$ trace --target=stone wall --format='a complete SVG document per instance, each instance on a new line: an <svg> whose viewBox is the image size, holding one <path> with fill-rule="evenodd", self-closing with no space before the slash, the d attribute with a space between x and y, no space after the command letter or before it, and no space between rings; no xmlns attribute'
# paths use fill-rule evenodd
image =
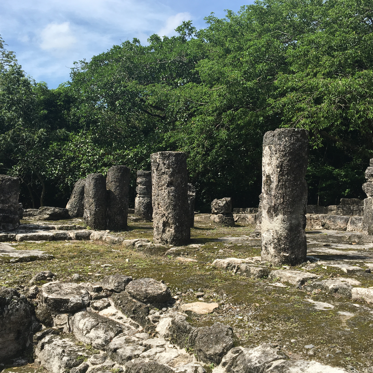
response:
<svg viewBox="0 0 373 373"><path fill-rule="evenodd" d="M0 175L0 230L12 230L18 228L20 223L20 211L19 200L20 186L18 178L13 177L5 175Z"/></svg>

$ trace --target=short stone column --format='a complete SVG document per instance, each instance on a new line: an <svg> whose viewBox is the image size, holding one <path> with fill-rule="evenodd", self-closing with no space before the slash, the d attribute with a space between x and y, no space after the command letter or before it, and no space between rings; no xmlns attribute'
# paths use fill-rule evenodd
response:
<svg viewBox="0 0 373 373"><path fill-rule="evenodd" d="M0 175L0 230L12 230L18 228L20 224L19 204L20 184L18 178L5 175Z"/></svg>
<svg viewBox="0 0 373 373"><path fill-rule="evenodd" d="M136 181L137 185L136 189L137 195L135 199L135 207L134 211L135 215L146 221L152 221L152 184L151 171L137 170L137 179Z"/></svg>
<svg viewBox="0 0 373 373"><path fill-rule="evenodd" d="M190 239L190 218L188 202L188 190L187 157L186 153L181 152L163 151L151 155L152 177L152 194L153 216L154 242L163 244L180 245L187 244Z"/></svg>
<svg viewBox="0 0 373 373"><path fill-rule="evenodd" d="M305 230L306 223L307 185L305 178L308 160L308 131L301 129L279 129L265 133L263 140L262 181L261 211L262 215L261 224L262 248L261 255L262 261L267 261L275 265L289 264L296 265L306 260L307 248Z"/></svg>
<svg viewBox="0 0 373 373"><path fill-rule="evenodd" d="M105 177L101 174L95 173L97 174L91 174L87 176L84 191L84 213L83 217L85 222L91 229L98 230L106 230L107 222L107 216L106 212L107 208L107 203L106 182Z"/></svg>
<svg viewBox="0 0 373 373"><path fill-rule="evenodd" d="M211 204L211 214L210 219L219 225L226 226L234 226L235 224L233 214L233 208L232 201L231 197L225 197L221 199L214 199Z"/></svg>
<svg viewBox="0 0 373 373"><path fill-rule="evenodd" d="M196 191L194 186L190 183L188 183L188 201L190 221L190 227L194 227L194 213L195 205Z"/></svg>
<svg viewBox="0 0 373 373"><path fill-rule="evenodd" d="M106 179L107 199L107 229L115 231L125 230L127 228L128 206L129 192L130 176L130 172L129 168L123 165L116 165L118 166L113 166L108 170Z"/></svg>
<svg viewBox="0 0 373 373"><path fill-rule="evenodd" d="M85 179L79 179L75 184L69 200L66 206L66 208L68 211L71 218L83 217L84 209L84 193Z"/></svg>
<svg viewBox="0 0 373 373"><path fill-rule="evenodd" d="M367 182L363 184L362 189L366 194L368 198L364 199L363 227L363 232L368 233L366 234L373 235L373 159L370 159L370 163L369 167L365 170L365 177Z"/></svg>

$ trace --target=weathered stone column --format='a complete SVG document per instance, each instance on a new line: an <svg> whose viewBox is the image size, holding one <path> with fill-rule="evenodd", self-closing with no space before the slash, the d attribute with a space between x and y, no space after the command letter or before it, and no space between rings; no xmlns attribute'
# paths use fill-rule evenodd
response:
<svg viewBox="0 0 373 373"><path fill-rule="evenodd" d="M84 191L84 213L83 217L85 222L91 229L98 230L106 230L107 218L106 210L107 208L107 201L106 182L105 177L101 174L95 173L97 174L91 174L87 176Z"/></svg>
<svg viewBox="0 0 373 373"><path fill-rule="evenodd" d="M195 203L196 191L194 186L190 183L188 183L188 202L190 218L190 227L194 227L194 215Z"/></svg>
<svg viewBox="0 0 373 373"><path fill-rule="evenodd" d="M210 219L219 225L226 226L230 227L235 225L233 214L233 210L232 199L231 197L225 197L221 199L214 199L211 204L211 213Z"/></svg>
<svg viewBox="0 0 373 373"><path fill-rule="evenodd" d="M134 211L135 215L139 217L144 220L151 221L152 219L152 186L151 171L147 171L137 170L137 185L136 189L137 195L135 199L135 207Z"/></svg>
<svg viewBox="0 0 373 373"><path fill-rule="evenodd" d="M151 155L152 175L152 196L153 214L154 242L157 243L177 245L182 245L188 243L190 239L190 217L188 203L188 179L186 159L187 155L182 152L163 151Z"/></svg>
<svg viewBox="0 0 373 373"><path fill-rule="evenodd" d="M20 184L18 178L5 175L0 175L0 230L12 230L18 228L20 223L19 210L19 202Z"/></svg>
<svg viewBox="0 0 373 373"><path fill-rule="evenodd" d="M110 168L107 173L106 183L107 195L107 229L118 231L123 230L127 228L128 207L130 175L130 169L123 165L117 165Z"/></svg>
<svg viewBox="0 0 373 373"><path fill-rule="evenodd" d="M363 232L368 233L366 234L373 235L373 159L370 159L370 163L369 167L365 170L365 177L367 182L363 184L362 189L366 194L368 198L364 199L364 204L363 227Z"/></svg>
<svg viewBox="0 0 373 373"><path fill-rule="evenodd" d="M307 248L305 230L306 223L307 185L305 178L308 160L308 131L301 129L279 129L265 133L263 140L262 183L262 218L261 222L262 244L261 259L276 265L288 264L294 265L305 262L307 253Z"/></svg>
<svg viewBox="0 0 373 373"><path fill-rule="evenodd" d="M66 208L68 211L71 218L82 217L83 217L84 209L84 193L85 179L79 179L75 184L69 200L66 206Z"/></svg>

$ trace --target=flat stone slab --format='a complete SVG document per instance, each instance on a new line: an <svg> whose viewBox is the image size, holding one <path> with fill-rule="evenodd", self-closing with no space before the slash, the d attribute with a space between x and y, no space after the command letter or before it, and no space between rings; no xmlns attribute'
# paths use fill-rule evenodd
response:
<svg viewBox="0 0 373 373"><path fill-rule="evenodd" d="M353 300L362 299L369 303L372 303L373 301L373 288L356 288L358 287L351 289L352 299Z"/></svg>
<svg viewBox="0 0 373 373"><path fill-rule="evenodd" d="M331 304L325 302L321 302L315 301L311 299L304 299L308 302L309 302L314 305L315 309L318 310L329 310L334 309L334 306Z"/></svg>
<svg viewBox="0 0 373 373"><path fill-rule="evenodd" d="M6 244L0 243L0 257L4 258L9 259L10 262L27 262L37 260L50 260L54 258L54 256L39 250L18 250L11 246Z"/></svg>
<svg viewBox="0 0 373 373"><path fill-rule="evenodd" d="M327 266L341 269L342 271L348 274L351 273L361 273L365 272L365 269L355 265L351 265L343 263L341 264L328 264Z"/></svg>
<svg viewBox="0 0 373 373"><path fill-rule="evenodd" d="M274 270L276 271L272 271L269 275L269 279L274 280L278 279L282 282L287 282L291 284L296 286L301 285L303 285L306 281L319 278L320 277L316 275L311 273L292 270Z"/></svg>
<svg viewBox="0 0 373 373"><path fill-rule="evenodd" d="M41 296L42 302L48 306L52 310L58 313L62 313L75 312L80 310L88 306L90 301L90 296L88 290L84 286L74 283L49 282L45 284L41 287Z"/></svg>
<svg viewBox="0 0 373 373"><path fill-rule="evenodd" d="M181 305L181 310L185 312L186 311L190 311L197 314L207 314L212 313L215 309L219 307L219 304L217 303L193 302L195 303L189 303Z"/></svg>

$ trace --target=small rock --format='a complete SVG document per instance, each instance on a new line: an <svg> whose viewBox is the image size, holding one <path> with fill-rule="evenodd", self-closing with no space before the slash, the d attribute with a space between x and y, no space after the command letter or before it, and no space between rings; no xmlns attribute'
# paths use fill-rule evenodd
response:
<svg viewBox="0 0 373 373"><path fill-rule="evenodd" d="M78 281L80 279L80 275L76 273L77 274L73 274L72 279L74 281Z"/></svg>
<svg viewBox="0 0 373 373"><path fill-rule="evenodd" d="M181 307L182 311L190 311L197 314L207 314L212 313L215 309L219 307L219 303L217 303L216 303L194 302L196 303L191 303L183 304Z"/></svg>

